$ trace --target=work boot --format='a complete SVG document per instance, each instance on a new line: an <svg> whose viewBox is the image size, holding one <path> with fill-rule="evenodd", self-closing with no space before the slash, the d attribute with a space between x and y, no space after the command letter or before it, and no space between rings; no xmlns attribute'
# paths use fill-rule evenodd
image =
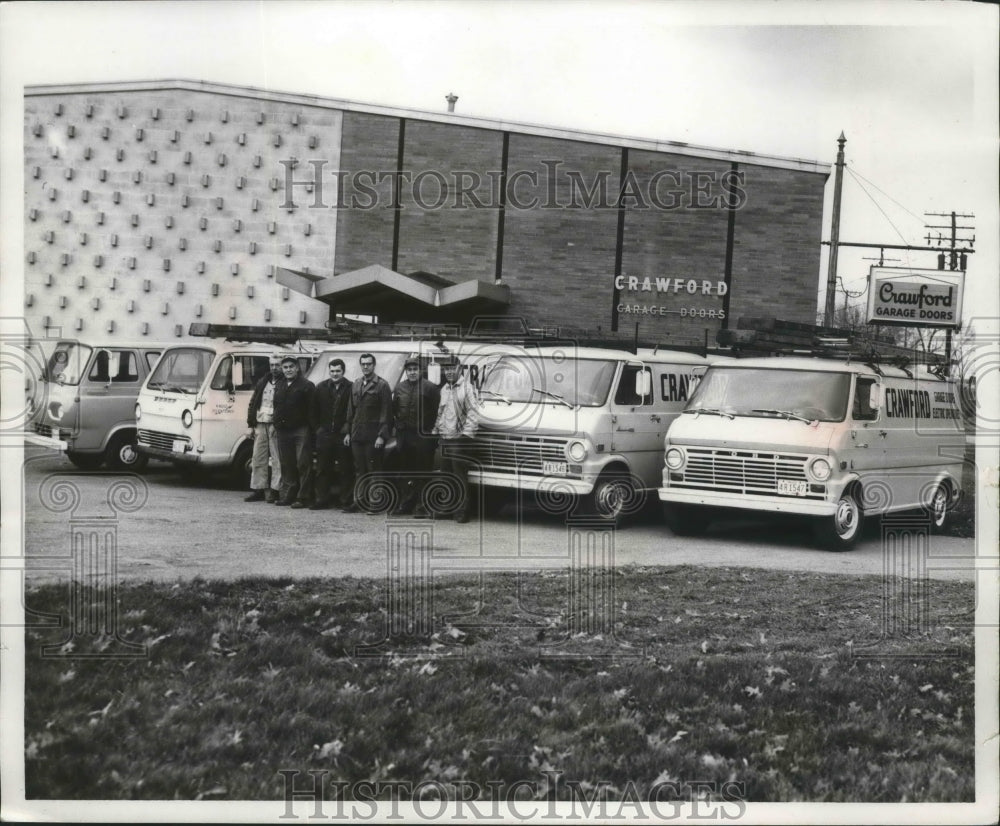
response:
<svg viewBox="0 0 1000 826"><path fill-rule="evenodd" d="M276 503L279 497L279 495L277 491L273 489L268 489L266 492L265 501L268 503Z"/></svg>
<svg viewBox="0 0 1000 826"><path fill-rule="evenodd" d="M245 502L256 502L265 500L265 490L254 490L247 496L244 499Z"/></svg>
<svg viewBox="0 0 1000 826"><path fill-rule="evenodd" d="M273 503L277 506L289 506L293 504L293 500L288 499L284 498L279 498Z"/></svg>
<svg viewBox="0 0 1000 826"><path fill-rule="evenodd" d="M358 513L361 509L359 505L355 502L352 502L342 508L345 513Z"/></svg>
<svg viewBox="0 0 1000 826"><path fill-rule="evenodd" d="M329 507L329 502L317 500L309 506L309 510L320 510L325 509Z"/></svg>
<svg viewBox="0 0 1000 826"><path fill-rule="evenodd" d="M309 507L309 503L305 501L301 500L297 500L292 503L290 507L293 509L303 509Z"/></svg>

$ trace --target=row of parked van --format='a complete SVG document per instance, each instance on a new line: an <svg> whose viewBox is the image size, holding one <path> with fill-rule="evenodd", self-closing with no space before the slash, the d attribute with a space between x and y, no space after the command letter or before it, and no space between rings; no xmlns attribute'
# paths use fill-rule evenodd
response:
<svg viewBox="0 0 1000 826"><path fill-rule="evenodd" d="M579 512L616 523L655 494L662 501L666 523L678 535L703 532L718 507L809 515L824 546L846 550L858 540L863 516L919 508L941 529L960 492L964 436L954 385L924 369L906 370L814 358L717 359L667 350L629 352L561 344L503 344L468 341L385 341L285 346L204 339L171 346L134 345L92 346L75 341L59 342L47 362L31 441L62 447L77 467L141 470L151 456L182 468L223 470L239 481L248 477L252 444L247 437L246 412L253 386L267 372L272 354L294 353L311 382L324 379L330 359L343 359L351 381L360 376L359 354L374 353L377 373L394 386L408 357L418 355L430 380L440 382L440 361L457 353L467 377L479 387L482 404L479 433L466 447L471 482L489 491L518 489L546 496L573 496Z"/></svg>

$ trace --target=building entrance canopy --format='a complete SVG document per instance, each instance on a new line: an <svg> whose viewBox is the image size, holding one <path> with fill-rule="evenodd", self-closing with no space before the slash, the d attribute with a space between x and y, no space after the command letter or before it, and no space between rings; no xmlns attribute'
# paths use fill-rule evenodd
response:
<svg viewBox="0 0 1000 826"><path fill-rule="evenodd" d="M376 264L335 276L321 276L278 267L276 279L282 285L330 305L331 312L378 316L382 321L411 321L415 322L469 319L478 314L503 312L509 304L510 296L508 287L473 279L457 283L437 275L420 272L406 275Z"/></svg>

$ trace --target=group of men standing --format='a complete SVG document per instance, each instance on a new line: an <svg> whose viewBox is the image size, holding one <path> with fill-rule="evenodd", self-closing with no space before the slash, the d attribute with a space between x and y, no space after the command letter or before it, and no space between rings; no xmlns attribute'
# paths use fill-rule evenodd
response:
<svg viewBox="0 0 1000 826"><path fill-rule="evenodd" d="M376 356L366 352L359 357L361 376L353 383L347 380L345 363L337 357L328 363L329 376L315 386L301 375L298 359L291 356L271 360L271 372L257 383L248 410L248 424L254 444L249 501L265 501L281 506L319 510L333 506L332 489L337 487L340 506L347 512L375 512L371 489L384 472L385 446L395 436L398 462L395 515L436 516L419 504L423 488L433 471L435 452L440 444L442 473L451 474L458 486L455 507L448 510L459 523L469 521L468 465L453 455L456 442L475 435L479 418L479 399L474 385L462 377L460 360L454 355L442 364L445 381L441 389L421 375L421 364L416 356L405 360L404 375L394 390L376 372Z"/></svg>

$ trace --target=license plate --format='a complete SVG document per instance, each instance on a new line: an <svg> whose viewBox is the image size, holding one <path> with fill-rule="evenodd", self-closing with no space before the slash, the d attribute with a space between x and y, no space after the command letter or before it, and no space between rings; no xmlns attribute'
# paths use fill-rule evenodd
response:
<svg viewBox="0 0 1000 826"><path fill-rule="evenodd" d="M186 444L184 440L174 440L172 446L172 452L183 453L185 450L185 444Z"/></svg>
<svg viewBox="0 0 1000 826"><path fill-rule="evenodd" d="M807 492L807 483L803 481L779 479L777 483L777 492L782 495L806 496Z"/></svg>
<svg viewBox="0 0 1000 826"><path fill-rule="evenodd" d="M567 462L547 461L543 461L542 469L544 475L566 475L568 472Z"/></svg>

